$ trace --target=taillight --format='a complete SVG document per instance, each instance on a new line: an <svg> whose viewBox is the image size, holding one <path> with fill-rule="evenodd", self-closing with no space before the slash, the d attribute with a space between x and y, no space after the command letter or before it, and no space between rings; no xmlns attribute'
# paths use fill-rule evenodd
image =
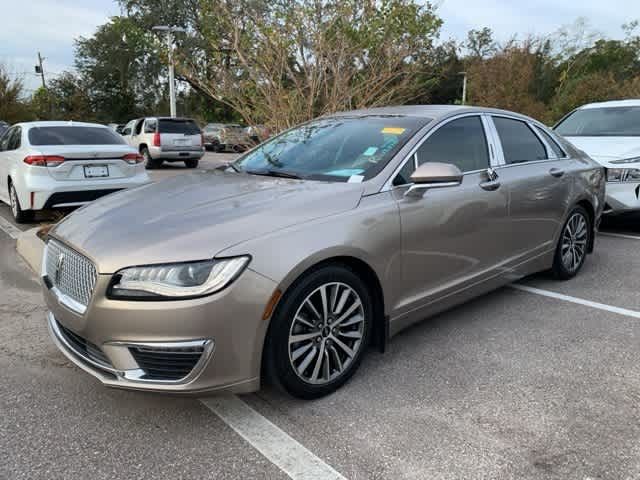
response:
<svg viewBox="0 0 640 480"><path fill-rule="evenodd" d="M65 158L61 156L49 155L32 155L25 157L23 161L27 164L31 166L48 167L55 167L61 164L65 161Z"/></svg>
<svg viewBox="0 0 640 480"><path fill-rule="evenodd" d="M132 154L127 154L122 157L123 160L129 164L133 165L139 163L141 163L144 159L142 155L135 153L130 153Z"/></svg>
<svg viewBox="0 0 640 480"><path fill-rule="evenodd" d="M160 147L161 145L161 141L160 134L161 133L157 132L154 134L153 141L153 146Z"/></svg>

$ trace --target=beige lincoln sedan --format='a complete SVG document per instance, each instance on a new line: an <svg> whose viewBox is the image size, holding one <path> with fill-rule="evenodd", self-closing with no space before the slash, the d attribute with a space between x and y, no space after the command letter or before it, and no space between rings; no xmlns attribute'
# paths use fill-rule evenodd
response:
<svg viewBox="0 0 640 480"><path fill-rule="evenodd" d="M534 272L548 271L560 280L575 276L594 247L594 236L603 208L605 178L603 168L535 120L508 111L450 106L407 106L348 112L320 118L287 131L252 150L221 170L188 174L107 196L71 214L49 233L43 261L42 280L52 338L69 360L110 387L174 393L249 392L259 389L262 379L269 379L294 396L313 399L336 390L355 373L369 345L383 350L388 339L409 325Z"/></svg>

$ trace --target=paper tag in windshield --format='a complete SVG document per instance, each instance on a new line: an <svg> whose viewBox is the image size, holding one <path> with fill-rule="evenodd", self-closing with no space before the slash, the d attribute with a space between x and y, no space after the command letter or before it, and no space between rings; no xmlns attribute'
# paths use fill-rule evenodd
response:
<svg viewBox="0 0 640 480"><path fill-rule="evenodd" d="M373 146L366 149L363 154L365 156L371 156L375 155L378 150L378 147Z"/></svg>
<svg viewBox="0 0 640 480"><path fill-rule="evenodd" d="M385 134L400 135L404 133L406 129L405 128L395 127L386 127L381 130L381 133Z"/></svg>
<svg viewBox="0 0 640 480"><path fill-rule="evenodd" d="M349 177L348 182L349 183L362 183L364 179L364 176L360 175L353 175Z"/></svg>

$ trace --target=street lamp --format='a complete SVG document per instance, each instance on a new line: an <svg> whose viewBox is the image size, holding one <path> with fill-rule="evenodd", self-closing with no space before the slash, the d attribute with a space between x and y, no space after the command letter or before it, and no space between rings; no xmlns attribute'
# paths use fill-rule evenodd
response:
<svg viewBox="0 0 640 480"><path fill-rule="evenodd" d="M174 39L173 34L177 32L186 32L185 28L173 26L159 25L152 27L152 30L158 32L165 32L169 59L169 78L170 100L170 117L176 117L176 102L173 54L173 43Z"/></svg>
<svg viewBox="0 0 640 480"><path fill-rule="evenodd" d="M460 73L458 74L463 76L463 81L462 98L461 105L465 105L466 104L467 86L467 72L462 71L464 72L458 72Z"/></svg>

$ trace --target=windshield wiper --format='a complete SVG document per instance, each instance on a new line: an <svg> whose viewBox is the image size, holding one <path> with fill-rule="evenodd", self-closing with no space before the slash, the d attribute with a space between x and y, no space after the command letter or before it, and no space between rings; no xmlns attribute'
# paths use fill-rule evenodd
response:
<svg viewBox="0 0 640 480"><path fill-rule="evenodd" d="M269 176L285 178L296 179L304 179L301 176L294 173L280 170L268 169L270 170L258 170L260 171L245 170L245 173L256 175Z"/></svg>

